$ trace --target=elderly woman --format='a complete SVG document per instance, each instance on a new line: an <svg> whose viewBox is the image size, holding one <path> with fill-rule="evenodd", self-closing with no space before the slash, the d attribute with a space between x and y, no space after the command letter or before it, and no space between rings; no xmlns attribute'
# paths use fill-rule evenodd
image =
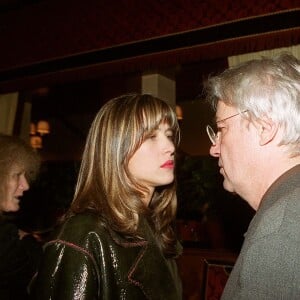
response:
<svg viewBox="0 0 300 300"><path fill-rule="evenodd" d="M15 224L8 221L6 217L6 213L15 212L19 210L19 203L24 191L28 190L30 181L36 177L40 163L39 157L27 143L16 137L0 134L0 246L0 297L2 300L11 299L26 299L27 295L26 288L35 272L41 253L41 247L32 236L18 229Z"/></svg>

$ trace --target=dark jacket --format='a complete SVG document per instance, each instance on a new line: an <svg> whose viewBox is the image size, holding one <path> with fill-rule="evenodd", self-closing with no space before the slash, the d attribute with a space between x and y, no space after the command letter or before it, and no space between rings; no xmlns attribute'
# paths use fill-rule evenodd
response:
<svg viewBox="0 0 300 300"><path fill-rule="evenodd" d="M24 300L28 298L27 287L30 281L37 270L38 264L42 254L42 247L33 237L27 236L20 240L18 233L18 228L12 223L7 222L1 216L0 225L0 300Z"/></svg>
<svg viewBox="0 0 300 300"><path fill-rule="evenodd" d="M174 259L166 259L157 245L152 231L147 221L142 220L139 229L144 239L126 239L117 233L106 227L97 216L86 213L74 216L67 221L56 238L45 245L44 257L33 288L33 298L40 300L50 299L57 300L85 299L89 300L98 299L108 300L125 299L129 300L140 299L153 299L174 300L181 299L181 282L178 276L176 263Z"/></svg>
<svg viewBox="0 0 300 300"><path fill-rule="evenodd" d="M241 252L226 285L221 300L272 300L276 299L289 300L296 300L300 299L300 164L285 173L275 181L265 194L257 211L249 226Z"/></svg>

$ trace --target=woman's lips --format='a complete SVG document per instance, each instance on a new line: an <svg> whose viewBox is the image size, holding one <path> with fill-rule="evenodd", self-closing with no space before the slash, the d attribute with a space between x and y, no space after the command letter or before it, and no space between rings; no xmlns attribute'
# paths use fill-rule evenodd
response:
<svg viewBox="0 0 300 300"><path fill-rule="evenodd" d="M160 166L162 168L174 168L174 161L173 160L169 160L167 161Z"/></svg>

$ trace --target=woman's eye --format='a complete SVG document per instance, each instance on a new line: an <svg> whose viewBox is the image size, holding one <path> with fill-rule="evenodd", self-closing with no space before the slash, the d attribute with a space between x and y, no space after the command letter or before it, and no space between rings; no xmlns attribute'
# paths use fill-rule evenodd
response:
<svg viewBox="0 0 300 300"><path fill-rule="evenodd" d="M13 173L12 176L12 177L17 179L21 177L20 176L23 174L20 172L15 172L17 173Z"/></svg>
<svg viewBox="0 0 300 300"><path fill-rule="evenodd" d="M173 141L174 137L173 134L169 134L168 133L167 138Z"/></svg>
<svg viewBox="0 0 300 300"><path fill-rule="evenodd" d="M156 133L152 133L150 134L149 134L148 138L151 139L157 138L155 137L157 136Z"/></svg>

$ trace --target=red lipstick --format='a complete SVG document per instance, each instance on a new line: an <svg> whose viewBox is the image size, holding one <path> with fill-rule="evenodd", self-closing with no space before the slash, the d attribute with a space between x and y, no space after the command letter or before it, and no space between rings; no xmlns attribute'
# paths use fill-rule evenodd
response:
<svg viewBox="0 0 300 300"><path fill-rule="evenodd" d="M167 161L160 166L162 168L174 168L174 161L173 160L169 160Z"/></svg>

